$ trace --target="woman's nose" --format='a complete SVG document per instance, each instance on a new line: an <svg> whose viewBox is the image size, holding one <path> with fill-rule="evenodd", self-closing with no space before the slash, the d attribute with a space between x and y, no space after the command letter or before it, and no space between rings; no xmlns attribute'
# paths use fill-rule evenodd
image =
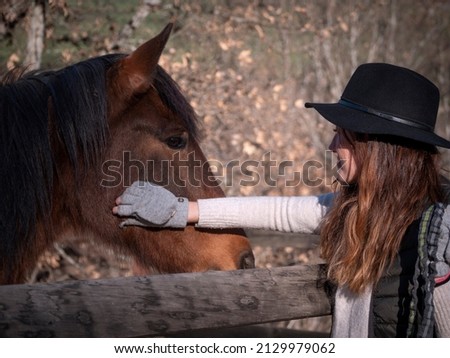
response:
<svg viewBox="0 0 450 358"><path fill-rule="evenodd" d="M330 150L334 152L336 152L337 142L337 133L336 133L333 138L328 148Z"/></svg>

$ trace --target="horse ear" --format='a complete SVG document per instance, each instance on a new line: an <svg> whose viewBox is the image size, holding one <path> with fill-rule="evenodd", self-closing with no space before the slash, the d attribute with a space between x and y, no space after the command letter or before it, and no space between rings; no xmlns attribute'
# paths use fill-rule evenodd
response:
<svg viewBox="0 0 450 358"><path fill-rule="evenodd" d="M122 61L120 72L125 77L121 77L124 81L126 78L133 93L143 93L147 91L151 85L152 81L152 74L157 65L162 52L169 38L174 23L169 23L162 31L160 34L145 43L138 48L124 59Z"/></svg>

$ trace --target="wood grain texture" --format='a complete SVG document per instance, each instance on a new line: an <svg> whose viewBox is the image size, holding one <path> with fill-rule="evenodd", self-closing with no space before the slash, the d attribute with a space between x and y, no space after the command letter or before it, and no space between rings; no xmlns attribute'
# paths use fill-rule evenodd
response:
<svg viewBox="0 0 450 358"><path fill-rule="evenodd" d="M326 290L324 269L321 265L302 265L280 268L147 276L93 281L75 281L53 284L0 286L0 337L122 337L159 336L197 329L228 327L325 315L330 313L330 304Z"/></svg>

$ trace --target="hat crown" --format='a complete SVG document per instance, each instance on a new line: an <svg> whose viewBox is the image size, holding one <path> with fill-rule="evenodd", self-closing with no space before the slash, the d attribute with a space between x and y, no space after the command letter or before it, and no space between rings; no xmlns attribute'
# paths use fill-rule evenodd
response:
<svg viewBox="0 0 450 358"><path fill-rule="evenodd" d="M439 90L433 83L421 75L408 69L384 63L371 63L360 65L355 71L347 85L342 95L342 99L371 109L381 113L400 118L424 125L432 131L435 125L439 106Z"/></svg>

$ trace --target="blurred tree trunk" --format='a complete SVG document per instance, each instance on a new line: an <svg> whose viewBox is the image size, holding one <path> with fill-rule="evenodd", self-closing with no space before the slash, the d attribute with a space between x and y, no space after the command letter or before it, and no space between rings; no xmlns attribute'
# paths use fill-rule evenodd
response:
<svg viewBox="0 0 450 358"><path fill-rule="evenodd" d="M126 45L128 41L132 36L137 28L142 24L150 13L153 7L157 7L161 5L161 0L145 0L141 2L132 18L122 29L119 34L119 37L116 45L119 48L127 50Z"/></svg>
<svg viewBox="0 0 450 358"><path fill-rule="evenodd" d="M43 49L44 47L45 25L45 0L35 0L30 6L28 10L26 27L27 33L27 50L24 62L28 67L29 70L35 70L40 68Z"/></svg>

